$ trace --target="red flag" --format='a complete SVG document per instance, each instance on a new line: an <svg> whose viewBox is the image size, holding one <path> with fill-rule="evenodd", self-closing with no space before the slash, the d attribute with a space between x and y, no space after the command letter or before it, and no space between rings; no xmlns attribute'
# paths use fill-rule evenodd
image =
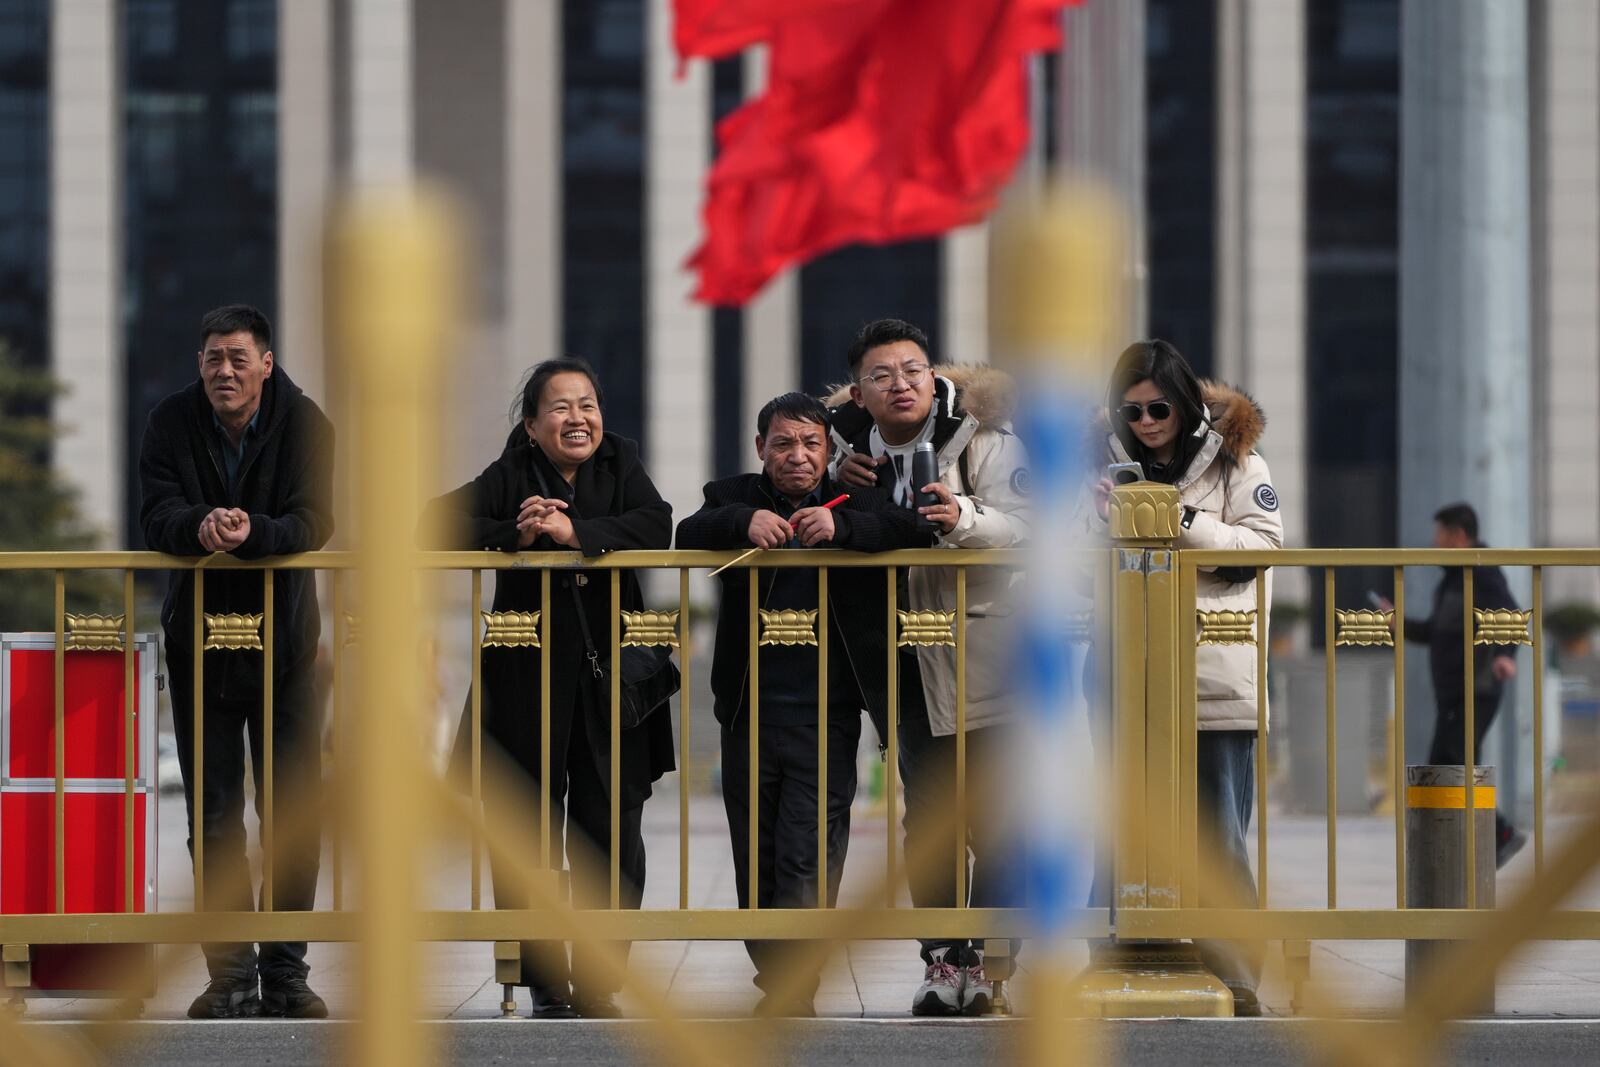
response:
<svg viewBox="0 0 1600 1067"><path fill-rule="evenodd" d="M1060 44L1060 9L1079 0L675 0L675 42L681 57L722 57L759 42L770 46L767 91L728 116L717 128L720 151L710 173L704 213L706 239L688 263L701 274L696 298L715 305L742 305L782 268L850 243L886 243L936 234L985 217L1029 141L1025 57Z"/></svg>

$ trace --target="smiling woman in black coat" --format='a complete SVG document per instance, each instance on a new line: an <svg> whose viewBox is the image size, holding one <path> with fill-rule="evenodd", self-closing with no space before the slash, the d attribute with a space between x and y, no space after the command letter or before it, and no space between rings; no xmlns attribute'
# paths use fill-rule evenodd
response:
<svg viewBox="0 0 1600 1067"><path fill-rule="evenodd" d="M618 550L667 549L672 536L671 512L640 463L637 443L603 431L601 387L592 368L581 360L559 359L535 366L522 392L521 421L502 455L472 482L430 503L424 517L425 536L436 544L505 551L578 551L590 557ZM610 571L553 571L551 583L550 774L552 864L561 863L563 812L567 818L567 861L577 905L604 908L609 904L610 798L609 692L600 692L588 665L574 595L581 600L601 657L608 654L611 630ZM494 808L492 815L537 849L540 754L540 650L492 647L482 650L484 748L487 764L509 772L496 777L514 782L515 812ZM621 736L621 831L619 844L623 907L639 908L646 871L640 816L654 780L674 767L671 717L663 710ZM533 990L534 1016L614 1016L617 983L601 972L592 954L574 945L570 970L561 942L524 942L523 979ZM493 611L540 611L539 571L498 570ZM496 906L517 909L527 905L503 869L495 868ZM622 573L621 610L643 609L641 587L633 572ZM471 743L463 731L457 748Z"/></svg>

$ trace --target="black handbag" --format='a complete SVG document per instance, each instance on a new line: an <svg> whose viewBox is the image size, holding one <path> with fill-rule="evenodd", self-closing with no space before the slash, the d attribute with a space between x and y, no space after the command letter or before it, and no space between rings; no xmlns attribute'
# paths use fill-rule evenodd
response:
<svg viewBox="0 0 1600 1067"><path fill-rule="evenodd" d="M672 659L672 649L662 646L629 646L621 649L620 724L623 731L634 729L643 724L651 714L668 705L671 697L679 691L681 683L680 671ZM593 640L582 600L574 583L572 591L590 673L589 681L599 722L608 730L610 725L611 666L603 661Z"/></svg>

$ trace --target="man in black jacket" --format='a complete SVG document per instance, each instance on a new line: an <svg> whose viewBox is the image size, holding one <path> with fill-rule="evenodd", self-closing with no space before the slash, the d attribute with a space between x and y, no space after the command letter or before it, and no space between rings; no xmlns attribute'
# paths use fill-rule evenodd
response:
<svg viewBox="0 0 1600 1067"><path fill-rule="evenodd" d="M842 492L828 476L829 445L826 408L813 397L791 392L769 402L759 413L756 446L764 471L707 483L703 507L678 525L677 546L682 549L833 547L869 552L929 545L930 537L917 529L913 511L896 507L877 489L857 489L835 510L824 507ZM759 743L759 907L817 907L818 709L818 651L806 644L772 644L761 648L758 685ZM887 736L886 585L881 572L832 570L828 586L827 751L827 900L834 904L846 853L863 707L873 716L881 740ZM750 726L748 616L750 574L758 574L761 611L810 612L812 634L819 602L816 568L731 569L724 572L712 675L715 716L722 725L722 786L732 843L740 908L749 907ZM757 1013L812 1015L818 975L814 968L794 1001L779 1001L773 996L793 958L777 942L747 941L747 948L757 969L755 984L766 992Z"/></svg>
<svg viewBox="0 0 1600 1067"><path fill-rule="evenodd" d="M1436 765L1465 765L1465 716L1464 585L1463 568L1447 567L1434 595L1431 615L1424 619L1407 619L1404 623L1406 640L1428 645L1431 678L1436 700L1436 726L1427 762ZM1516 674L1516 646L1476 646L1474 652L1474 755L1480 762L1484 738L1497 713L1505 686ZM1480 548L1478 517L1470 504L1458 503L1441 508L1435 515L1435 547L1455 549ZM1476 566L1474 571L1474 609L1518 610L1518 605L1499 566ZM1502 867L1525 844L1526 836L1496 812L1497 867ZM1383 610L1392 610L1393 605L1383 600Z"/></svg>
<svg viewBox="0 0 1600 1067"><path fill-rule="evenodd" d="M140 451L141 523L148 548L179 557L224 553L250 560L320 549L332 534L332 426L322 412L274 363L268 320L252 306L231 305L209 312L202 321L198 380L162 401L150 415ZM313 909L320 851L320 710L312 689L320 620L312 571L274 571L273 709L274 806L273 905L277 911ZM210 648L203 651L203 894L196 910L252 910L252 880L244 849L244 744L248 735L258 815L263 811L264 669L262 650ZM191 1018L225 1018L264 1014L302 1018L326 1016L326 1005L306 984L305 942L253 945L204 945L210 982L188 1009ZM191 854L194 849L194 570L172 571L162 615L175 733L188 808ZM205 614L263 614L263 577L260 571L220 569L204 575Z"/></svg>

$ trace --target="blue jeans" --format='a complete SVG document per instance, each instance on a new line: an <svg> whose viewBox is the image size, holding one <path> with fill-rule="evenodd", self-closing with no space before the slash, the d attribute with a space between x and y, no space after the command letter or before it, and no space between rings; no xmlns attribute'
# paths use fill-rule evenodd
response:
<svg viewBox="0 0 1600 1067"><path fill-rule="evenodd" d="M1201 857L1200 903L1201 907L1254 908L1258 901L1246 838L1253 811L1255 784L1255 731L1203 730L1198 732L1197 771L1200 847L1213 855ZM1204 964L1229 987L1256 990L1260 977L1265 946L1258 942L1196 941Z"/></svg>

